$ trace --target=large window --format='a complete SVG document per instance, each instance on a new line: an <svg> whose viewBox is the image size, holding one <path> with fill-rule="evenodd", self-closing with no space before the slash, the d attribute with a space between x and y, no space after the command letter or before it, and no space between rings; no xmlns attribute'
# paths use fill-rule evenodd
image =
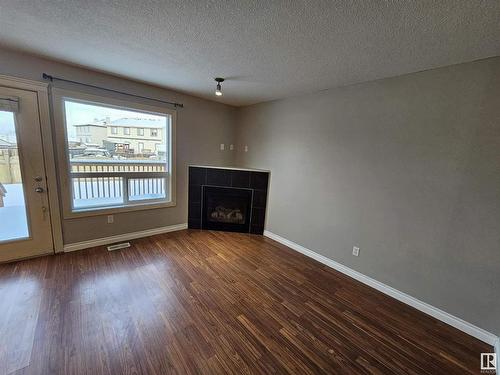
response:
<svg viewBox="0 0 500 375"><path fill-rule="evenodd" d="M67 186L70 214L99 210L121 209L171 205L175 204L173 190L173 146L174 112L159 108L155 111L147 110L141 105L116 105L116 101L103 99L99 101L82 99L82 95L64 96L59 97L65 130L66 158L68 171L67 182L62 185ZM156 130L158 135L156 139L145 137L143 129ZM82 127L90 132L84 143L77 135ZM147 109L157 109L152 106Z"/></svg>

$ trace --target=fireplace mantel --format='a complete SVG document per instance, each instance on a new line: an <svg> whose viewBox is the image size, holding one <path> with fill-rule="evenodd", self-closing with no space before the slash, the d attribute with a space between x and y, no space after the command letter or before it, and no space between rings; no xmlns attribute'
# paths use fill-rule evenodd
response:
<svg viewBox="0 0 500 375"><path fill-rule="evenodd" d="M229 170L244 171L257 172L261 172L270 173L270 171L268 170L251 168L233 167L221 167L217 166L199 165L189 165L189 167L203 168L220 169Z"/></svg>

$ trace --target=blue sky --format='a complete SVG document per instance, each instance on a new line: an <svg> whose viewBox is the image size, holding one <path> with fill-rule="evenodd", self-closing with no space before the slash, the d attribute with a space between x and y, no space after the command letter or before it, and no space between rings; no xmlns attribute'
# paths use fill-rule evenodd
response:
<svg viewBox="0 0 500 375"><path fill-rule="evenodd" d="M124 110L90 104L67 101L65 103L66 111L67 131L69 137L73 137L75 133L73 125L90 123L94 122L94 119L102 120L110 116L111 121L122 118L139 118L152 119L165 118L162 116L154 115L136 111Z"/></svg>
<svg viewBox="0 0 500 375"><path fill-rule="evenodd" d="M138 118L153 119L164 118L164 116L149 114L136 111L124 110L76 102L66 101L66 115L68 136L71 138L75 136L75 131L73 125L78 124L92 123L96 118L100 120L110 117L111 121L122 118ZM12 112L0 111L0 138L5 139L11 142L15 142L15 136L14 117Z"/></svg>
<svg viewBox="0 0 500 375"><path fill-rule="evenodd" d="M95 118L102 119L109 117L113 120L126 117L154 119L161 118L162 116L153 115L136 111L124 110L76 102L66 101L66 113L68 125L81 124L93 122Z"/></svg>

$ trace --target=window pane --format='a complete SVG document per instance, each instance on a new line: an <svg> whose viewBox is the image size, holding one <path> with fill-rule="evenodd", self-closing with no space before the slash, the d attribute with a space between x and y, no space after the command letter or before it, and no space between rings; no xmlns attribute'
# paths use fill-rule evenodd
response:
<svg viewBox="0 0 500 375"><path fill-rule="evenodd" d="M0 242L7 241L29 237L29 232L24 192L17 143L14 113L4 111L0 111Z"/></svg>
<svg viewBox="0 0 500 375"><path fill-rule="evenodd" d="M116 206L124 203L123 196L123 179L120 177L95 177L93 178L73 178L73 205L75 209L92 207L109 206Z"/></svg>
<svg viewBox="0 0 500 375"><path fill-rule="evenodd" d="M77 209L124 205L130 201L148 199L166 199L169 195L166 189L165 180L169 171L169 139L171 120L171 115L147 113L124 108L120 108L68 99L64 99L67 132L68 155L71 171L73 208ZM157 182L150 182L141 189L134 191L137 181L143 181L135 175L144 173L144 180L160 181L163 189L159 190ZM155 133L155 137L149 136Z"/></svg>
<svg viewBox="0 0 500 375"><path fill-rule="evenodd" d="M145 178L143 179L129 179L129 201L146 200L151 200L166 199L165 178Z"/></svg>

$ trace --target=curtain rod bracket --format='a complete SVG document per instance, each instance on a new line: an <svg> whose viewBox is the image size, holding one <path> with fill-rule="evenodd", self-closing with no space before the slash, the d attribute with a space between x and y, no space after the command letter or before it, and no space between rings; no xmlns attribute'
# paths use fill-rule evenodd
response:
<svg viewBox="0 0 500 375"><path fill-rule="evenodd" d="M42 77L44 80L48 80L52 82L53 81L53 77L45 73L44 74L43 72Z"/></svg>
<svg viewBox="0 0 500 375"><path fill-rule="evenodd" d="M133 94L117 90L107 88L85 83L77 81L70 80L63 78L58 77L43 73L42 78L51 82L54 82L54 80L66 82L68 83L80 85L97 89L129 96L143 99L150 100L166 104L172 105L176 108L183 108L184 106L182 103L172 102L154 98Z"/></svg>

